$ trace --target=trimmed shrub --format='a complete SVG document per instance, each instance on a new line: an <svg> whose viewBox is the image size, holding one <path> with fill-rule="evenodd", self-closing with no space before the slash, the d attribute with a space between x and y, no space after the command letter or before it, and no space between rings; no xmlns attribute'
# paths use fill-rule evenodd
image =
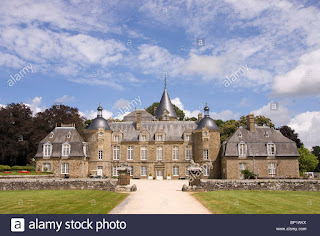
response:
<svg viewBox="0 0 320 236"><path fill-rule="evenodd" d="M11 167L6 165L0 165L0 172L11 170Z"/></svg>
<svg viewBox="0 0 320 236"><path fill-rule="evenodd" d="M23 170L29 171L33 171L36 169L32 166L13 166L12 165L11 170L18 170L16 171Z"/></svg>

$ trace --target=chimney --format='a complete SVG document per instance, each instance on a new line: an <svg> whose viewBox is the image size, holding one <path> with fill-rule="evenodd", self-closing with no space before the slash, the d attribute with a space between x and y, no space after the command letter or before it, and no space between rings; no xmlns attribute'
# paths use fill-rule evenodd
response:
<svg viewBox="0 0 320 236"><path fill-rule="evenodd" d="M255 132L255 121L254 114L249 114L247 117L247 125L250 132Z"/></svg>
<svg viewBox="0 0 320 236"><path fill-rule="evenodd" d="M137 117L136 128L139 132L141 128L141 111L136 111L136 119Z"/></svg>
<svg viewBox="0 0 320 236"><path fill-rule="evenodd" d="M200 121L203 117L203 115L204 114L200 113L198 115L198 122L200 122Z"/></svg>
<svg viewBox="0 0 320 236"><path fill-rule="evenodd" d="M154 115L155 115L157 108L155 105L154 110Z"/></svg>

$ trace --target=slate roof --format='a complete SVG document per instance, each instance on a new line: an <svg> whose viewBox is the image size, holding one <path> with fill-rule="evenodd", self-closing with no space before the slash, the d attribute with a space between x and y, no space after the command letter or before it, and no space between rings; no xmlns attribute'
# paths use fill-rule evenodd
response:
<svg viewBox="0 0 320 236"><path fill-rule="evenodd" d="M160 103L156 110L155 115L155 117L161 117L162 115L164 110L167 110L169 113L168 117L177 117L176 113L170 99L166 87L165 89L162 96Z"/></svg>
<svg viewBox="0 0 320 236"><path fill-rule="evenodd" d="M246 127L241 127L226 141L222 145L222 156L238 156L238 144L242 141L246 143L247 147L247 156L267 156L267 149L266 145L270 142L274 143L276 147L276 156L282 156L295 157L300 156L295 142L289 139L282 135L280 131L269 127L261 126L256 126L255 132L250 132ZM265 137L265 133L269 133L269 136ZM239 133L241 133L242 137L239 137Z"/></svg>
<svg viewBox="0 0 320 236"><path fill-rule="evenodd" d="M97 130L99 128L104 128L106 130L110 130L110 127L107 120L102 117L98 117L94 119L91 123L87 130Z"/></svg>
<svg viewBox="0 0 320 236"><path fill-rule="evenodd" d="M125 116L124 115L123 122L135 122L137 121L136 114L138 111L141 112L141 121L152 121L156 119L149 113L146 110L142 109L138 109L134 111Z"/></svg>
<svg viewBox="0 0 320 236"><path fill-rule="evenodd" d="M141 130L145 130L149 132L150 136L150 141L153 141L155 133L159 130L163 130L166 135L166 141L183 141L183 133L186 131L192 131L197 127L197 123L194 121L146 121L141 123ZM139 141L139 131L136 130L136 122L114 122L110 124L113 131L121 131L124 135L124 141Z"/></svg>
<svg viewBox="0 0 320 236"><path fill-rule="evenodd" d="M62 144L68 142L71 146L71 151L69 157L81 157L85 156L83 150L83 144L84 140L83 139L78 132L75 127L57 127L49 134L39 143L37 152L35 156L36 157L42 157L43 155L43 144L47 143L48 142L53 145L52 149L52 153L51 157L61 157L62 151ZM68 134L70 134L70 138L67 138ZM51 134L53 134L53 136L51 139Z"/></svg>
<svg viewBox="0 0 320 236"><path fill-rule="evenodd" d="M199 130L205 127L209 129L210 130L220 130L213 119L208 116L206 116L202 119L201 119L196 129L197 130Z"/></svg>

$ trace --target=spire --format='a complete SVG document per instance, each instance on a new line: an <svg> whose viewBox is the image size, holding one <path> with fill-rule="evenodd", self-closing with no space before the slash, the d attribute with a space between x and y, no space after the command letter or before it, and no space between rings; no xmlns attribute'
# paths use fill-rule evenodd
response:
<svg viewBox="0 0 320 236"><path fill-rule="evenodd" d="M207 104L207 103L206 101L206 105L204 109L204 113L205 117L209 117L210 116L209 113L210 109Z"/></svg>
<svg viewBox="0 0 320 236"><path fill-rule="evenodd" d="M100 101L99 106L97 109L97 117L102 117L102 113L103 109L101 106L101 102Z"/></svg>
<svg viewBox="0 0 320 236"><path fill-rule="evenodd" d="M165 74L165 90L166 88L166 78L167 80L166 72Z"/></svg>
<svg viewBox="0 0 320 236"><path fill-rule="evenodd" d="M159 105L156 110L155 114L156 118L162 118L165 110L169 113L166 114L167 117L176 118L177 118L176 112L175 111L168 94L166 87L166 76L165 78L165 88Z"/></svg>

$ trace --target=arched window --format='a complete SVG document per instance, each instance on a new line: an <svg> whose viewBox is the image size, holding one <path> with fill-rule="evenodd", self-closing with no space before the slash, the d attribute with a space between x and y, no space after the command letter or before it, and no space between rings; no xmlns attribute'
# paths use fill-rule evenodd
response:
<svg viewBox="0 0 320 236"><path fill-rule="evenodd" d="M62 144L62 156L69 156L70 154L71 149L71 145L67 143L63 143L65 144Z"/></svg>
<svg viewBox="0 0 320 236"><path fill-rule="evenodd" d="M50 144L49 142L43 145L43 156L46 157L50 157L52 153L52 144Z"/></svg>

